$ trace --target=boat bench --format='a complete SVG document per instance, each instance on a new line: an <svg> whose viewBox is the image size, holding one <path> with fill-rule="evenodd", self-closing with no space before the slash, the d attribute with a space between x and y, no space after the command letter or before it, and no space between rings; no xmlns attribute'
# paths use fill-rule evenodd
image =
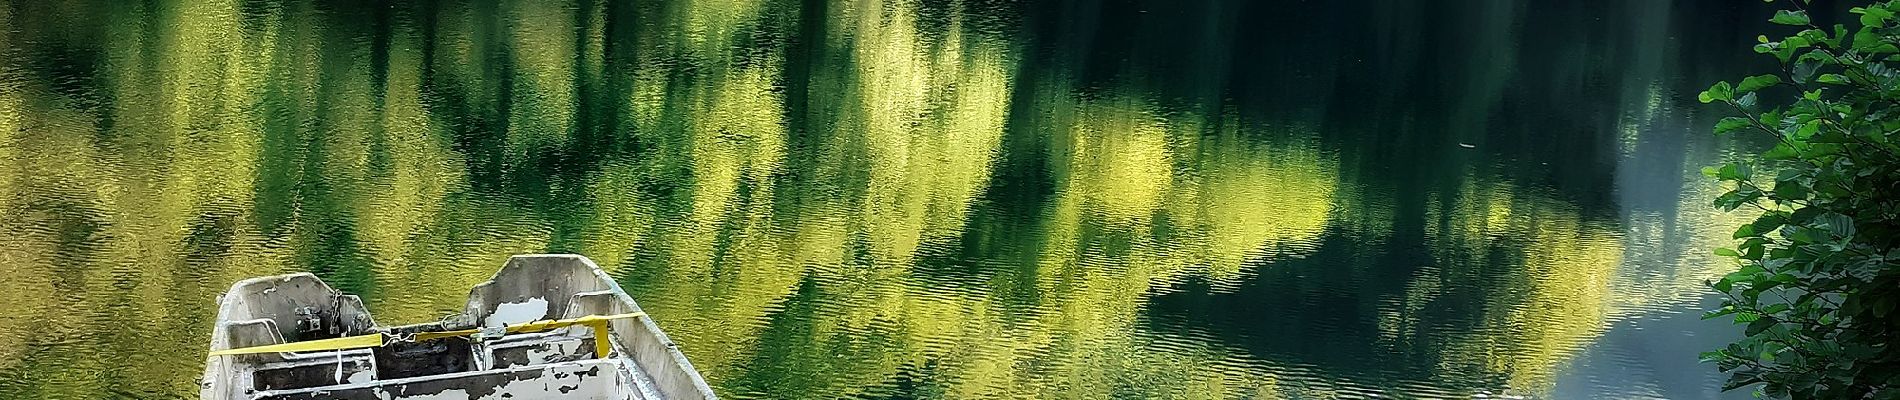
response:
<svg viewBox="0 0 1900 400"><path fill-rule="evenodd" d="M482 370L496 370L593 359L595 353L592 329L564 328L545 332L510 335L476 345L463 338L448 338L419 343L394 344L380 348L298 353L269 353L239 356L246 362L256 364L252 380L252 390L263 391L314 388L380 379L394 379ZM597 314L611 308L613 292L608 291L575 293L563 303L568 318ZM266 318L231 323L228 332L234 341L267 341L258 338L281 338L274 320ZM394 328L396 332L446 330L439 322ZM276 343L240 343L241 347Z"/></svg>
<svg viewBox="0 0 1900 400"><path fill-rule="evenodd" d="M644 399L639 390L629 390L631 378L617 375L621 368L615 364L625 361L613 359L594 359L578 361L378 381L369 384L332 386L291 390L258 392L254 398L260 400L312 400L327 399L350 400L440 399L544 399L619 400ZM630 392L635 397L625 397Z"/></svg>

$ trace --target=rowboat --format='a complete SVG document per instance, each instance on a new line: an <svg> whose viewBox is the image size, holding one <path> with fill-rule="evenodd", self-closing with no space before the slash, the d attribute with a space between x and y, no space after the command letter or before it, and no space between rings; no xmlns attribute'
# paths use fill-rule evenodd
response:
<svg viewBox="0 0 1900 400"><path fill-rule="evenodd" d="M340 293L312 274L300 273L247 279L236 283L221 297L201 385L202 400L401 399L522 399L553 398L635 400L716 399L713 392L676 346L619 285L590 260L580 255L514 255L491 279L471 288L463 313L437 321L397 326L378 325L358 296Z"/></svg>

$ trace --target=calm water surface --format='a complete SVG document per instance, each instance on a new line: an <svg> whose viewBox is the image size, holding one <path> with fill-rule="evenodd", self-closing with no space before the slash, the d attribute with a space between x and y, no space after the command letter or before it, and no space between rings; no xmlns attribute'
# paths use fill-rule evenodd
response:
<svg viewBox="0 0 1900 400"><path fill-rule="evenodd" d="M580 252L602 263L658 319L722 395L731 398L1556 398L1719 398L1720 377L1694 355L1734 336L1733 327L1696 318L1712 301L1699 283L1729 267L1710 253L1742 219L1706 206L1720 189L1694 171L1750 144L1721 142L1707 134L1714 113L1693 102L1694 89L1748 71L1760 2L1619 0L1410 2L873 0L487 1L117 1L13 0L0 7L0 353L0 398L193 398L218 292L242 277L307 270L364 297L382 322L429 321L459 309L467 290L516 253Z"/></svg>

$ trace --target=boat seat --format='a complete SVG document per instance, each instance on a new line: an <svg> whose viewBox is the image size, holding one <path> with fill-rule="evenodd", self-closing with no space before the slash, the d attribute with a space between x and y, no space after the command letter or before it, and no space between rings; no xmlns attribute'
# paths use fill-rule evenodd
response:
<svg viewBox="0 0 1900 400"><path fill-rule="evenodd" d="M378 368L376 372L378 379L394 379L470 371L477 369L475 361L476 353L474 344L466 337L449 337L440 339L417 342L399 342L373 348ZM390 334L400 336L414 333L447 330L441 323L421 324L390 328Z"/></svg>
<svg viewBox="0 0 1900 400"><path fill-rule="evenodd" d="M247 305L240 310L246 315L230 316L234 319L270 319L277 329L276 336L287 342L332 338L365 333L376 324L358 296L341 294L310 273L284 275L279 278L248 281L233 290L231 295L242 296L238 303Z"/></svg>
<svg viewBox="0 0 1900 400"><path fill-rule="evenodd" d="M490 369L498 369L575 361L595 358L593 337L591 332L578 335L570 333L566 328L548 332L514 335L486 343L485 352L487 364Z"/></svg>
<svg viewBox="0 0 1900 400"><path fill-rule="evenodd" d="M486 344L486 364L492 369L573 361L595 358L594 330L577 326L536 333L509 335ZM614 315L614 293L608 290L577 293L569 297L567 309L560 319L571 319L594 315Z"/></svg>
<svg viewBox="0 0 1900 400"><path fill-rule="evenodd" d="M254 398L258 400L376 399L447 398L485 399L544 399L551 398L593 400L626 400L629 392L639 392L629 388L631 380L617 372L623 360L603 359L509 368L377 381L370 385L342 387L317 387L288 390L257 392Z"/></svg>
<svg viewBox="0 0 1900 400"><path fill-rule="evenodd" d="M568 303L573 294L611 290L586 262L577 262L578 257L513 257L490 281L472 288L464 312L479 325L489 327L550 319L569 314Z"/></svg>
<svg viewBox="0 0 1900 400"><path fill-rule="evenodd" d="M274 320L266 318L226 322L225 332L231 348L241 348L279 344L284 342L282 335L278 331ZM240 360L253 363L264 362L283 361L281 353L261 353L255 354L239 355Z"/></svg>
<svg viewBox="0 0 1900 400"><path fill-rule="evenodd" d="M358 373L372 372L371 351L363 349L298 353L266 353L234 355L239 361L259 365L253 370L252 382L254 390L289 389L333 385L338 383L364 379L368 377ZM277 331L275 321L267 318L228 322L226 326L226 333L234 348L270 345L284 343L282 335Z"/></svg>
<svg viewBox="0 0 1900 400"><path fill-rule="evenodd" d="M253 372L253 390L279 390L307 388L368 381L374 374L374 365L371 352L367 348L325 352L298 353L279 361L258 366Z"/></svg>

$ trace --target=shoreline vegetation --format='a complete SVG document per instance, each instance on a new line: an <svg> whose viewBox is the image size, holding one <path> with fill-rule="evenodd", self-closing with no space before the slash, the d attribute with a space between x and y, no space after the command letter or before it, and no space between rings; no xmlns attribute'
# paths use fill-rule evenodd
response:
<svg viewBox="0 0 1900 400"><path fill-rule="evenodd" d="M1755 156L1703 170L1705 174L1733 187L1712 203L1725 211L1743 210L1758 217L1738 227L1733 236L1741 244L1715 249L1716 254L1734 259L1741 268L1709 284L1727 298L1703 318L1730 317L1747 336L1701 357L1731 376L1724 390L1754 387L1757 396L1800 399L1900 399L1900 256L1900 118L1900 72L1892 68L1900 52L1900 2L1867 2L1844 11L1810 8L1807 0L1786 0L1770 21L1799 32L1775 40L1762 34L1754 51L1778 60L1782 71L1747 77L1734 84L1719 82L1698 96L1701 102L1721 105L1740 116L1726 117L1715 125L1716 135L1762 135L1775 141L1772 149ZM1822 20L1843 20L1829 26Z"/></svg>

